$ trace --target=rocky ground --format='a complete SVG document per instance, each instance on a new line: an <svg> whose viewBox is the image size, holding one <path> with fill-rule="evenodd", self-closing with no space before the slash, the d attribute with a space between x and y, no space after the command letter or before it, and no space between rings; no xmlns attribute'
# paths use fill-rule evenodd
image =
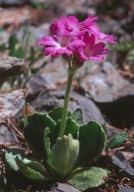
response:
<svg viewBox="0 0 134 192"><path fill-rule="evenodd" d="M109 33L114 33L116 39L119 43L116 47L112 45L110 54L103 63L98 64L94 63L87 63L77 74L73 82L73 89L71 94L70 111L81 108L84 120L86 122L92 119L106 125L108 139L112 138L115 134L125 131L128 135L120 146L110 149L106 152L104 151L100 158L93 162L94 165L98 165L111 171L111 173L107 179L106 183L98 188L88 190L88 192L134 192L134 170L133 166L134 160L134 68L134 3L133 1L99 0L92 1L80 0L66 0L62 1L58 0L45 1L27 0L20 1L14 0L0 0L0 59L0 85L1 89L0 94L0 191L50 191L41 186L37 187L34 183L26 180L22 175L13 176L3 158L3 150L9 146L13 145L18 146L27 151L27 145L24 139L23 133L22 118L26 117L27 110L29 114L35 110L41 112L49 112L54 106L63 105L63 101L65 90L67 70L67 66L64 60L60 58L53 60L48 56L44 57L41 49L38 44L40 37L45 34L49 34L49 26L53 21L54 18L58 18L63 15L75 15L81 20L85 19L88 14L96 14L99 18L99 24L103 31ZM52 187L51 191L73 192L78 190L66 184L57 183L57 185Z"/></svg>

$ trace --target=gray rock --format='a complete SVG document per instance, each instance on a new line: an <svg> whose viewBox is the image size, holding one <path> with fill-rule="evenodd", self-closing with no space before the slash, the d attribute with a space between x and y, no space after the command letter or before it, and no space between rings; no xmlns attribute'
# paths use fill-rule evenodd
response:
<svg viewBox="0 0 134 192"><path fill-rule="evenodd" d="M105 63L96 66L96 67L89 69L88 70L86 74L82 79L81 82L81 86L85 91L87 93L95 100L93 101L99 102L101 103L112 102L122 97L124 97L128 95L134 95L134 85L130 83L126 80L121 77L118 72L112 64L108 62L103 62Z"/></svg>
<svg viewBox="0 0 134 192"><path fill-rule="evenodd" d="M11 6L15 5L19 6L23 5L26 1L27 0L0 0L1 7L2 6Z"/></svg>
<svg viewBox="0 0 134 192"><path fill-rule="evenodd" d="M104 124L105 121L100 111L96 106L93 101L90 100L82 96L74 91L71 92L71 93L69 109L72 112L78 108L82 108L81 109L83 113L83 118L84 122L87 122L91 120L95 120L99 122ZM50 90L46 91L35 99L31 104L36 110L42 112L46 112L52 109L57 106L63 106L65 91L66 90Z"/></svg>
<svg viewBox="0 0 134 192"><path fill-rule="evenodd" d="M58 191L63 192L80 192L80 190L75 188L72 186L66 183L58 183L57 190L54 191L56 192L60 192Z"/></svg>
<svg viewBox="0 0 134 192"><path fill-rule="evenodd" d="M81 94L90 99L94 100L104 116L106 117L110 124L116 127L125 128L123 127L131 128L134 124L133 118L134 114L134 85L132 84L128 81L122 78L115 66L108 62L105 62L101 64L92 64L88 62L80 69L78 71L74 79L79 81L80 89L80 94ZM62 87L65 87L67 76L67 64L57 58L54 63L50 62L45 66L42 72L47 82L47 87L52 87L50 84L57 89L57 85L62 85Z"/></svg>
<svg viewBox="0 0 134 192"><path fill-rule="evenodd" d="M37 75L30 79L29 83L28 81L29 86L27 92L27 99L30 103L37 111L42 112L47 112L57 106L63 106L65 93L65 89L64 88L56 89L58 88L54 86L53 81L50 80L48 84L48 80L49 76L45 75ZM71 92L70 99L70 103L69 108L72 112L78 108L81 108L83 112L84 116L83 115L84 121L85 122L87 122L92 119L92 120L96 120L100 122L100 123L104 123L105 121L100 111L92 100L87 98L72 90Z"/></svg>
<svg viewBox="0 0 134 192"><path fill-rule="evenodd" d="M22 116L22 110L24 106L25 102L24 97L24 91L22 90L15 90L10 93L6 93L0 94L0 144L4 144L12 142L19 142L18 138L17 137L14 129L13 128L13 122L15 122L15 124L14 128L17 124L19 119L20 120ZM11 123L12 121L12 124Z"/></svg>
<svg viewBox="0 0 134 192"><path fill-rule="evenodd" d="M14 91L7 93L1 93L0 96L0 121L4 120L8 118L12 118L17 119L17 118L19 114L22 110L24 106L25 102L24 95L24 91L22 90L14 90Z"/></svg>
<svg viewBox="0 0 134 192"><path fill-rule="evenodd" d="M56 106L63 106L65 91L66 90L62 88L58 89L55 85L54 87L54 82L49 79L49 74L47 77L47 73L44 75L37 75L31 78L28 83L27 95L27 99L33 107L34 108L39 112L47 112L51 110ZM106 123L107 127L107 132L108 138L110 138L116 133L120 131L120 130L114 127L107 124L99 108L96 105L93 100L89 99L74 91L71 91L70 103L69 108L70 111L73 111L78 108L82 108L81 109L83 113L83 119L85 123L91 120L95 120L99 122L100 123L104 124ZM57 79L57 76L54 75L54 78ZM64 73L60 74L61 75Z"/></svg>
<svg viewBox="0 0 134 192"><path fill-rule="evenodd" d="M0 79L3 78L18 74L20 73L24 66L24 61L25 60L14 57L1 57L0 60Z"/></svg>
<svg viewBox="0 0 134 192"><path fill-rule="evenodd" d="M103 62L105 63L93 67L89 69L87 69L86 73L81 80L81 87L84 91L86 96L93 99L101 111L107 118L112 125L116 127L125 128L123 127L132 128L134 124L133 118L134 114L134 84L132 84L128 81L122 78L118 71L117 70L112 64L108 62Z"/></svg>
<svg viewBox="0 0 134 192"><path fill-rule="evenodd" d="M0 123L0 144L4 144L12 142L19 143L19 141L13 129L12 131L6 124L4 126L4 123Z"/></svg>
<svg viewBox="0 0 134 192"><path fill-rule="evenodd" d="M126 160L121 151L117 150L112 158L112 160L113 164L114 164L120 168L123 170L121 171L124 171L128 173L129 175L134 176L134 170L130 163Z"/></svg>
<svg viewBox="0 0 134 192"><path fill-rule="evenodd" d="M127 187L125 186L121 186L120 184L119 188L119 192L134 192L134 188Z"/></svg>

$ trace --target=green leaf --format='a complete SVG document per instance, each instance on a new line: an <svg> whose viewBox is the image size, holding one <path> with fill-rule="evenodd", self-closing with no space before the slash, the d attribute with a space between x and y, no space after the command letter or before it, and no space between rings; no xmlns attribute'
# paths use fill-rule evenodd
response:
<svg viewBox="0 0 134 192"><path fill-rule="evenodd" d="M77 188L83 191L84 191L89 188L97 187L105 182L103 179L104 178L108 176L107 173L107 171L101 168L95 167L88 167L86 168L81 168L68 182L68 183Z"/></svg>
<svg viewBox="0 0 134 192"><path fill-rule="evenodd" d="M10 147L12 148L8 148L5 152L5 158L7 162L12 169L16 171L21 171L25 176L30 178L31 176L31 180L32 178L31 174L33 174L40 175L40 174L44 176L42 177L46 179L44 180L50 180L51 178L47 175L45 167L43 165L36 161L25 158L24 157L24 150L18 148ZM21 168L24 167L24 170ZM28 169L25 168L28 167ZM39 173L36 173L37 172ZM30 173L30 176L29 175ZM33 178L34 180L34 177Z"/></svg>
<svg viewBox="0 0 134 192"><path fill-rule="evenodd" d="M107 143L107 149L110 148L114 148L120 146L124 141L127 137L127 134L124 132L120 132L122 133L118 133L113 136Z"/></svg>
<svg viewBox="0 0 134 192"><path fill-rule="evenodd" d="M72 117L68 117L67 120L65 130L64 135L68 135L70 133L73 137L75 139L79 138L78 137L79 126L78 128L78 126ZM55 144L57 137L59 137L60 129L60 124L61 120L59 119L57 122L56 126L55 127L54 133L53 142L51 142L52 145Z"/></svg>
<svg viewBox="0 0 134 192"><path fill-rule="evenodd" d="M78 165L78 167L82 166L86 164L90 161L97 157L99 155L100 155L105 145L106 141L106 136L103 127L95 121L90 121L88 124L80 126L79 133L80 150L78 159L76 164L76 168Z"/></svg>
<svg viewBox="0 0 134 192"><path fill-rule="evenodd" d="M49 166L50 166L51 172L53 172L54 176L58 178L59 177L60 179L64 179L66 175L70 174L72 172L73 168L73 167L78 156L79 150L79 141L74 139L73 139L71 134L67 135L69 136L64 135L62 138L57 138L56 144L53 146L51 152L48 157L47 161Z"/></svg>
<svg viewBox="0 0 134 192"><path fill-rule="evenodd" d="M56 123L54 134L53 140L53 144L55 144L55 142L58 136L59 136L60 128L60 122L62 115L63 107L56 107L51 111L50 110L49 115ZM68 135L70 133L72 134L74 138L77 138L77 133L79 128L77 124L76 124L74 120L74 116L71 114L72 113L68 111L68 118L66 124L65 133L63 134Z"/></svg>
<svg viewBox="0 0 134 192"><path fill-rule="evenodd" d="M17 164L19 168L19 169L23 175L30 179L41 181L45 181L46 179L44 175L40 172L39 172L43 166L36 162L37 163L33 162L29 163L31 165L25 164L20 160L19 159L17 156L16 159L15 158Z"/></svg>
<svg viewBox="0 0 134 192"><path fill-rule="evenodd" d="M56 122L61 119L62 115L63 107L55 107L55 108L47 114ZM71 111L70 113L68 110L68 116L71 116L72 117Z"/></svg>
<svg viewBox="0 0 134 192"><path fill-rule="evenodd" d="M9 49L10 51L15 50L15 47L18 42L17 36L14 34L12 34L9 39Z"/></svg>
<svg viewBox="0 0 134 192"><path fill-rule="evenodd" d="M73 137L73 138L77 139L78 138L78 134L79 128L75 121L71 118L73 117L68 117L67 122L66 120L66 125L64 134L67 135L70 133Z"/></svg>
<svg viewBox="0 0 134 192"><path fill-rule="evenodd" d="M58 137L59 137L60 129L60 124L61 120L59 119L56 124L53 135L53 139L51 141L51 146L55 144Z"/></svg>
<svg viewBox="0 0 134 192"><path fill-rule="evenodd" d="M5 152L5 159L6 161L13 170L18 171L19 169L18 165L16 163L15 159L17 156L20 160L21 159L24 157L24 150L14 147L9 147L11 148L7 148Z"/></svg>
<svg viewBox="0 0 134 192"><path fill-rule="evenodd" d="M51 145L49 136L50 132L50 129L49 128L45 128L44 133L44 147L46 152L46 156L48 156L51 152L50 145Z"/></svg>
<svg viewBox="0 0 134 192"><path fill-rule="evenodd" d="M25 158L24 157L24 150L20 150L22 149L11 147L13 148L8 148L5 153L5 158L7 162L12 169L16 171L21 171L25 176L29 178L34 179L35 177L35 180L37 175L37 179L37 180L41 180L40 178L38 179L38 178L41 174L41 179L43 174L43 178L45 178L45 180L51 180L49 179L53 180L48 175L44 166L38 162L36 161ZM33 178L32 177L33 175Z"/></svg>
<svg viewBox="0 0 134 192"><path fill-rule="evenodd" d="M77 123L82 124L83 124L83 117L82 110L79 108L78 108L73 112L73 116L74 116Z"/></svg>
<svg viewBox="0 0 134 192"><path fill-rule="evenodd" d="M7 48L6 49L6 44L1 44L0 47L0 52L2 52L6 50Z"/></svg>
<svg viewBox="0 0 134 192"><path fill-rule="evenodd" d="M44 155L42 156L46 155L44 149L44 129L48 127L49 127L51 135L52 138L53 136L54 129L55 125L55 122L46 114L36 113L32 115L30 115L28 116L27 121L28 122L27 125L24 130L24 134L26 139L32 148L36 150L39 154Z"/></svg>
<svg viewBox="0 0 134 192"><path fill-rule="evenodd" d="M13 55L19 58L24 58L25 57L25 53L23 48L21 47L19 47L16 51L15 55Z"/></svg>
<svg viewBox="0 0 134 192"><path fill-rule="evenodd" d="M23 158L25 159L20 159L22 160L18 159L28 167L43 174L44 176L46 174L46 170L44 166L40 163L34 160L29 160L31 159Z"/></svg>

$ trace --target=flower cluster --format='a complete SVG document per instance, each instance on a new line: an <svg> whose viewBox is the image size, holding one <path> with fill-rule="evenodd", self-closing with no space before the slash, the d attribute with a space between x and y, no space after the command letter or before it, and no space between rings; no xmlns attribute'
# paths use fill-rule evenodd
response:
<svg viewBox="0 0 134 192"><path fill-rule="evenodd" d="M51 55L52 59L60 55L73 58L74 61L79 61L79 63L84 63L84 61L93 60L97 61L101 61L104 59L104 55L108 54L108 50L106 47L106 43L108 42L112 43L116 43L113 38L113 35L108 35L101 32L100 31L98 26L96 22L98 18L91 15L89 15L87 19L82 22L79 22L77 18L74 16L69 16L68 18L64 16L59 19L60 20L56 20L54 24L51 24L50 29L51 36L43 36L40 42L40 46L44 46L44 54L47 55Z"/></svg>

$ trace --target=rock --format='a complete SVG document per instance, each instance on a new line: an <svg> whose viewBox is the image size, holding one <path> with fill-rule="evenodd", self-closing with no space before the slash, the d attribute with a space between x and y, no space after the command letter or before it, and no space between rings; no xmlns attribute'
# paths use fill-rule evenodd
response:
<svg viewBox="0 0 134 192"><path fill-rule="evenodd" d="M8 93L6 93L0 94L0 144L3 144L11 142L19 142L17 137L15 131L17 131L17 129L15 130L14 128L16 124L17 125L19 119L19 122L22 116L22 110L24 106L25 102L24 97L24 91L22 90L15 90L15 91ZM13 124L14 121L15 125Z"/></svg>
<svg viewBox="0 0 134 192"><path fill-rule="evenodd" d="M126 160L121 151L118 150L118 152L117 150L112 158L112 160L113 164L114 164L120 168L124 171L128 173L129 175L134 176L134 170L128 161Z"/></svg>
<svg viewBox="0 0 134 192"><path fill-rule="evenodd" d="M78 70L74 79L80 84L80 89L79 93L90 99L93 99L101 111L104 116L106 116L106 117L110 124L116 127L125 128L123 127L131 128L134 124L133 118L134 114L134 85L132 84L128 81L122 78L117 70L112 64L108 62L104 62L103 64L96 64L85 63L85 64L82 68ZM65 87L66 83L67 75L67 65L64 60L62 61L63 60L57 58L54 62L50 62L46 65L42 71L49 85L53 83L53 86L57 87L57 85L61 85L61 87Z"/></svg>
<svg viewBox="0 0 134 192"><path fill-rule="evenodd" d="M43 7L44 7L43 17L45 22L53 22L51 21L55 18L58 18L64 15L66 16L69 15L77 15L81 20L86 18L85 17L88 15L88 9L86 5L85 4L85 0L74 1L72 0L63 0L65 1L57 0L53 0L49 1L45 0L43 3L41 2L44 0L36 1L38 0L34 0L35 5L37 3L42 3L42 6Z"/></svg>
<svg viewBox="0 0 134 192"><path fill-rule="evenodd" d="M83 115L83 121L86 123L90 121L90 120L94 120L101 124L106 125L107 133L107 135L109 139L115 134L118 132L122 131L108 124L105 120L100 110L99 109L92 100L86 98L74 91L71 92L71 93L69 109L72 112L76 110L77 108L81 108ZM35 110L36 109L39 112L47 112L53 109L54 107L59 106L63 106L65 91L66 90L61 89L59 90L50 90L42 91L42 93L38 95L38 96L35 100L31 102L31 104Z"/></svg>
<svg viewBox="0 0 134 192"><path fill-rule="evenodd" d="M49 63L45 65L41 71L42 74L36 74L30 78L27 84L28 90L27 94L28 98L28 100L30 100L39 94L40 91L43 91L47 89L57 89L60 87L65 87L66 82L67 78L67 65L64 60L61 60L61 58L56 58L54 62L52 61L51 60L49 56L47 57L43 57L47 59L47 61L45 62ZM37 69L36 68L40 65L38 61L38 66L35 63L35 66L33 66L33 69ZM61 72L62 70L62 74Z"/></svg>
<svg viewBox="0 0 134 192"><path fill-rule="evenodd" d="M7 93L1 93L0 96L0 121L4 120L8 118L10 118L17 119L23 108L25 103L24 92L23 90L14 90L14 91Z"/></svg>
<svg viewBox="0 0 134 192"><path fill-rule="evenodd" d="M28 83L29 85L27 93L27 99L34 108L38 111L42 112L46 112L50 111L54 107L59 106L63 106L65 91L65 89L57 89L57 87L51 81L47 75L37 75L30 79L30 80ZM99 121L100 123L104 123L105 121L102 115L99 110L96 106L93 101L83 96L72 90L71 92L70 101L70 107L69 105L70 111L74 111L75 109L80 108L82 109L84 115L83 118L84 118L84 122L87 122L92 119Z"/></svg>
<svg viewBox="0 0 134 192"><path fill-rule="evenodd" d="M91 65L90 63L85 63L85 64L81 69L80 68L76 74L77 79L79 79L80 85L81 90L83 90L85 95L88 97L92 98L95 102L100 103L108 103L113 102L121 98L134 95L134 85L132 84L128 81L122 78L116 68L109 62L105 62L101 64L96 64ZM50 82L51 82L56 85L60 81L67 77L67 65L65 61L58 58L54 62L50 62L46 65L42 71L45 76L49 77Z"/></svg>
<svg viewBox="0 0 134 192"><path fill-rule="evenodd" d="M85 91L85 95L88 97L93 99L101 111L107 118L112 125L116 127L125 128L123 127L131 128L134 124L133 118L134 112L134 85L129 82L121 77L118 72L112 64L108 62L104 62L102 65L98 65L91 68L89 72L88 68L86 73L81 80L81 88Z"/></svg>
<svg viewBox="0 0 134 192"><path fill-rule="evenodd" d="M134 192L134 188L132 188L120 185L119 188L119 192Z"/></svg>
<svg viewBox="0 0 134 192"><path fill-rule="evenodd" d="M22 6L26 1L27 0L18 0L20 1L16 0L0 0L1 7L2 6L16 6L14 5L18 6Z"/></svg>
<svg viewBox="0 0 134 192"><path fill-rule="evenodd" d="M81 82L81 86L85 91L88 94L94 99L94 101L101 103L112 102L120 98L125 97L128 95L134 95L134 85L129 83L129 82L121 77L118 72L112 64L108 62L103 62L105 63L96 66L91 69L88 69L87 74L82 78Z"/></svg>
<svg viewBox="0 0 134 192"><path fill-rule="evenodd" d="M0 123L0 144L4 144L12 142L19 143L19 141L15 133L15 131L8 127L7 124L4 123Z"/></svg>
<svg viewBox="0 0 134 192"><path fill-rule="evenodd" d="M133 121L134 113L134 95L129 95L118 99L112 102L100 103L96 102L97 105L101 111L107 118L111 123L113 126L123 128L121 129L127 128L132 129L134 125L134 119ZM131 91L133 91L132 89Z"/></svg>
<svg viewBox="0 0 134 192"><path fill-rule="evenodd" d="M49 78L49 73L48 71L48 77L46 72L46 74L36 75L30 79L28 83L27 96L27 101L39 112L48 112L48 111L53 109L53 107L58 106L63 106L65 91L66 90L62 87L58 88L57 87L54 83L53 78ZM107 124L103 116L99 109L94 102L90 99L83 96L75 91L71 91L70 106L70 111L74 111L75 109L80 108L82 109L84 122L87 122L91 120L95 120L103 124L105 124L106 123L107 130L107 134L109 139L116 133L120 131L120 130L114 127ZM56 76L54 72L54 78L58 80L58 74ZM63 73L59 74L59 75L63 76Z"/></svg>
<svg viewBox="0 0 134 192"><path fill-rule="evenodd" d="M27 101L31 101L38 96L38 95L47 90L50 88L50 89L53 88L55 89L55 85L54 84L50 82L48 77L41 74L41 75L36 74L32 77L31 77L27 84L28 89L27 90Z"/></svg>
<svg viewBox="0 0 134 192"><path fill-rule="evenodd" d="M1 57L0 60L0 79L14 75L19 74L22 70L24 66L24 61L25 60L14 57Z"/></svg>
<svg viewBox="0 0 134 192"><path fill-rule="evenodd" d="M30 22L34 22L32 21L36 22L38 19L40 14L38 10L29 6L24 6L16 8L12 7L7 9L3 8L1 12L0 10L1 17L0 18L0 26L2 27L6 25L7 26L9 26L14 25L12 26L14 30L14 28L19 26L25 23Z"/></svg>
<svg viewBox="0 0 134 192"><path fill-rule="evenodd" d="M67 80L67 68L68 66L66 61L59 57L60 58L57 58L53 61L49 62L44 68L42 71L43 75L46 76L47 80L48 79L50 83L55 85L59 84L62 80ZM64 86L65 88L65 85Z"/></svg>
<svg viewBox="0 0 134 192"><path fill-rule="evenodd" d="M0 45L2 45L6 46L6 42L7 44L9 39L10 34L4 30L0 30Z"/></svg>
<svg viewBox="0 0 134 192"><path fill-rule="evenodd" d="M71 92L70 103L69 108L72 113L76 108L81 108L83 113L84 122L87 122L91 120L95 120L101 123L104 123L105 121L101 114L99 110L94 103L94 102L82 96L74 91ZM46 112L52 109L56 106L63 106L65 91L66 90L47 90L49 91L45 91L42 95L41 93L31 104L36 110L42 112Z"/></svg>
<svg viewBox="0 0 134 192"><path fill-rule="evenodd" d="M66 183L58 183L57 190L57 192L60 192L58 191L63 192L80 192L80 190L75 188L72 186ZM56 190L54 191L56 192Z"/></svg>

